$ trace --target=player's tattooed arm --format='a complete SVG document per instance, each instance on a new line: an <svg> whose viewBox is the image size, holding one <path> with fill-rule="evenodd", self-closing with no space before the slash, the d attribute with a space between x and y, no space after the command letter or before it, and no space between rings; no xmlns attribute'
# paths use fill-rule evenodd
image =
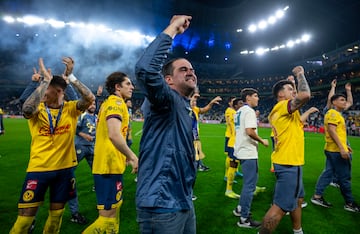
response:
<svg viewBox="0 0 360 234"><path fill-rule="evenodd" d="M47 80L43 80L33 93L28 97L23 105L22 109L23 113L23 116L27 119L31 118L38 110L38 105L39 107L40 102L45 95L45 93L49 85L49 81Z"/></svg>
<svg viewBox="0 0 360 234"><path fill-rule="evenodd" d="M88 87L83 84L83 83L76 79L76 80L71 81L72 85L77 89L81 96L81 97L77 103L77 109L83 111L84 111L90 106L93 101L95 101L95 97L94 95Z"/></svg>
<svg viewBox="0 0 360 234"><path fill-rule="evenodd" d="M311 96L311 92L307 81L304 74L304 70L303 67L299 66L298 66L293 69L293 72L296 77L298 82L297 93L295 97L291 102L291 110L292 112L296 110L301 108L305 103L309 101Z"/></svg>

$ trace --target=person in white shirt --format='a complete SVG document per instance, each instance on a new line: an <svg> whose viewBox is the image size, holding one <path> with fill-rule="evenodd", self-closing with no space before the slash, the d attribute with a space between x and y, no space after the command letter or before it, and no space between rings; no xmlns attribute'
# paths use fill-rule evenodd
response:
<svg viewBox="0 0 360 234"><path fill-rule="evenodd" d="M250 216L250 210L258 178L258 141L266 147L270 144L267 139L263 139L257 135L257 120L255 111L253 108L257 107L259 99L258 95L258 91L252 88L246 88L241 91L241 97L244 103L244 105L236 112L235 119L235 129L236 137L234 150L234 154L240 161L243 174L243 185L238 207L241 207L239 220L237 224L240 227L254 228L259 227L261 223L252 219Z"/></svg>

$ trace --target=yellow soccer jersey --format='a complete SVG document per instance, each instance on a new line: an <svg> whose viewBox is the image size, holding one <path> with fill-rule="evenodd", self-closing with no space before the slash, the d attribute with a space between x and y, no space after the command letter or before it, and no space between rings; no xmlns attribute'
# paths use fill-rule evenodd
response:
<svg viewBox="0 0 360 234"><path fill-rule="evenodd" d="M1 107L0 110L0 114L3 114L3 111Z"/></svg>
<svg viewBox="0 0 360 234"><path fill-rule="evenodd" d="M46 106L41 102L38 108L38 112L35 116L28 120L29 127L32 140L29 164L28 165L27 172L40 172L58 170L72 167L77 165L74 141L78 117L81 113L76 107L77 100L68 102L65 102L59 115L60 109L47 109L50 111L52 119L52 125L54 129L54 134L51 135L49 117ZM56 123L56 119L59 118L57 125Z"/></svg>
<svg viewBox="0 0 360 234"><path fill-rule="evenodd" d="M346 129L345 121L343 117L340 112L339 112L334 109L329 109L324 118L325 136L325 141L326 141L325 145L325 149L326 151L335 152L340 152L340 150L338 146L335 142L331 137L328 131L328 125L331 124L336 125L336 133L339 138L342 145L346 151L348 151L347 144L346 145L347 140Z"/></svg>
<svg viewBox="0 0 360 234"><path fill-rule="evenodd" d="M229 138L228 145L226 146L230 147L234 147L235 143L235 131L234 116L236 113L236 111L232 108L228 107L225 112L226 127L225 136Z"/></svg>
<svg viewBox="0 0 360 234"><path fill-rule="evenodd" d="M129 115L127 107L123 99L115 95L110 95L102 104L98 116L98 122L96 132L96 137L94 153L94 157L93 168L92 170L93 174L123 174L125 170L126 166L126 157L119 151L115 147L110 140L108 133L107 120L111 118L118 118L121 122L121 127L120 131L125 140L129 122Z"/></svg>
<svg viewBox="0 0 360 234"><path fill-rule="evenodd" d="M277 103L273 108L268 118L274 134L275 148L273 152L271 157L273 163L284 165L289 165L298 166L304 164L304 137L303 126L300 119L300 114L298 110L293 113L289 114L290 106L290 100L285 100Z"/></svg>
<svg viewBox="0 0 360 234"><path fill-rule="evenodd" d="M200 108L196 106L195 106L191 108L193 109L191 110L194 112L197 122L199 120L199 116Z"/></svg>

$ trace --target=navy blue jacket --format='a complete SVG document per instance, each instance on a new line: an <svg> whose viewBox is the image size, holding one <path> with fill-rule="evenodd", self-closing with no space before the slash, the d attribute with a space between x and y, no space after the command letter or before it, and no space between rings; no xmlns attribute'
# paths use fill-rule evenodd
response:
<svg viewBox="0 0 360 234"><path fill-rule="evenodd" d="M161 73L162 67L172 43L172 38L167 35L162 33L151 43L137 63L135 69L138 84L145 95L146 99L143 105L144 115L144 119L143 132L140 145L138 176L136 199L136 205L138 209L148 209L165 211L188 210L193 208L192 195L196 173L192 129L192 120L189 99L182 96L177 92L169 87Z"/></svg>

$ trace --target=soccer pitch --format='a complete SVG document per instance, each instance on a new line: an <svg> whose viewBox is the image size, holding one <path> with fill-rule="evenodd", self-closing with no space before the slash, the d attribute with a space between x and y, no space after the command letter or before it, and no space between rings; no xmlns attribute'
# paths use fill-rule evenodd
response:
<svg viewBox="0 0 360 234"><path fill-rule="evenodd" d="M197 233L256 233L256 230L236 227L237 218L231 213L239 201L224 196L226 184L223 179L225 157L224 152L224 140L225 124L200 124L200 136L206 157L203 162L212 169L207 172L198 172L194 193L199 198L194 201L197 219ZM304 173L305 199L308 203L307 207L303 209L302 222L304 233L346 233L360 233L360 214L348 212L343 209L344 202L339 189L328 186L324 195L326 200L332 203L333 207L328 209L313 205L310 201L317 179L325 165L325 157L323 152L324 142L324 135L315 133L305 133L305 160ZM0 137L0 195L0 233L8 233L17 216L17 205L29 157L30 137L27 122L23 119L4 119L6 134ZM266 148L259 144L259 180L258 185L267 187L266 191L255 196L252 205L253 219L261 220L269 208L272 201L273 188L275 180L274 176L270 171L270 161L271 147ZM82 161L76 170L76 175L80 207L80 212L86 216L90 222L94 221L97 217L95 192L92 191L93 181L91 172L86 162ZM136 183L134 181L135 175L129 173L129 167L124 177L124 203L121 209L120 233L139 233L136 221L135 196ZM349 141L353 149L352 178L352 190L356 201L360 202L360 137L349 137ZM80 233L88 225L81 225L70 222L70 212L66 206L60 233ZM42 233L42 229L47 217L48 203L48 197L39 210L34 233ZM137 154L141 134L135 134L141 130L142 123L133 122L133 150ZM285 216L282 220L275 233L292 233L291 221L289 216ZM258 133L261 137L270 139L270 129L260 128ZM232 187L236 193L240 193L242 182L241 178L235 178L239 182Z"/></svg>

